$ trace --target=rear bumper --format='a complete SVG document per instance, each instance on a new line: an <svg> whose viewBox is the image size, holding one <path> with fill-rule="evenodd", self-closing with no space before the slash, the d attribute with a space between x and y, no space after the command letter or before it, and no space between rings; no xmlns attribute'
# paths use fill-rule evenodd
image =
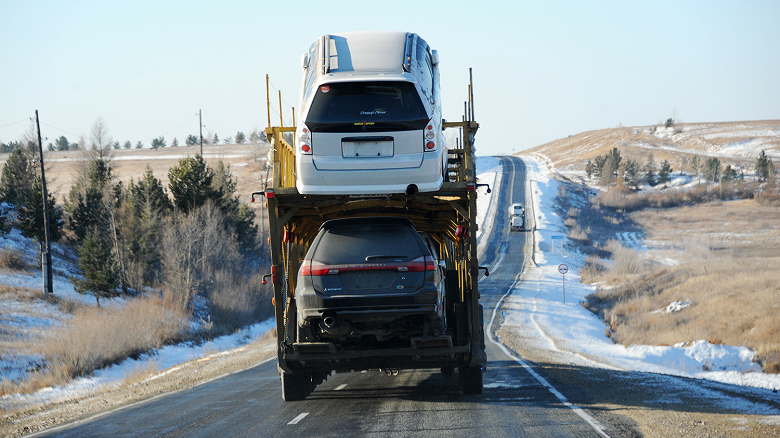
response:
<svg viewBox="0 0 780 438"><path fill-rule="evenodd" d="M443 167L442 155L444 151L425 153L422 163L419 167L410 168L377 169L355 170L323 170L317 169L310 155L298 155L296 185L299 193L306 195L332 195L343 194L350 195L405 193L409 185L416 185L419 192L430 192L437 191L441 188L443 180Z"/></svg>

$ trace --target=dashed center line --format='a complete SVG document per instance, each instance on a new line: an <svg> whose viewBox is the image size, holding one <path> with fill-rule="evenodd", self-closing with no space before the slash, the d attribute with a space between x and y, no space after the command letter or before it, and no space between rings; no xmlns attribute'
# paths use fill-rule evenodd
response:
<svg viewBox="0 0 780 438"><path fill-rule="evenodd" d="M348 384L342 384L338 386L333 390L338 391L344 389L347 385Z"/></svg>
<svg viewBox="0 0 780 438"><path fill-rule="evenodd" d="M290 425L294 425L297 424L310 413L306 412L305 413L301 413L301 414L297 416L289 422L286 424Z"/></svg>

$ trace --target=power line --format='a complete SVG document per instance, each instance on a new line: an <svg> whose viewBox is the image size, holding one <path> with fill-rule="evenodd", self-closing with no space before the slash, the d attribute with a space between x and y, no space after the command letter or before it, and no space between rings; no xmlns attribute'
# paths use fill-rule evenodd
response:
<svg viewBox="0 0 780 438"><path fill-rule="evenodd" d="M0 126L0 128L2 128L10 126L30 120L30 118L26 118L15 122Z"/></svg>
<svg viewBox="0 0 780 438"><path fill-rule="evenodd" d="M44 122L39 122L42 124L46 126L56 130L76 137L80 137L80 135L69 132L56 127L48 124Z"/></svg>
<svg viewBox="0 0 780 438"><path fill-rule="evenodd" d="M280 90L276 88L270 80L269 78L269 82L272 88L276 91L280 91ZM286 102L286 101L282 96L282 102L287 105L287 106L292 108L293 106Z"/></svg>

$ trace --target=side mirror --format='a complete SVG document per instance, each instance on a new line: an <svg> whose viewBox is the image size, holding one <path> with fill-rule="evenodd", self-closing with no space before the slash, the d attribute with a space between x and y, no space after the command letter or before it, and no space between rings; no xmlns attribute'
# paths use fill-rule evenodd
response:
<svg viewBox="0 0 780 438"><path fill-rule="evenodd" d="M307 69L309 65L310 59L309 54L307 53L303 53L301 59L301 65L303 69Z"/></svg>
<svg viewBox="0 0 780 438"><path fill-rule="evenodd" d="M434 66L439 64L439 56L437 50L432 50L431 53L432 62Z"/></svg>

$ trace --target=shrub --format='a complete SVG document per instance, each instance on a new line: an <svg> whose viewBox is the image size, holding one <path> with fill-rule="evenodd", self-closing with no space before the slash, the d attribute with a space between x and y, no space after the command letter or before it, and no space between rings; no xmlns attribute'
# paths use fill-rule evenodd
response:
<svg viewBox="0 0 780 438"><path fill-rule="evenodd" d="M165 345L180 339L189 322L184 307L175 304L175 300L165 297L151 297L131 300L124 305L113 308L100 308L86 307L76 310L75 314L62 328L46 339L40 347L40 352L47 360L49 364L47 372L66 382L70 378L87 375L93 371Z"/></svg>
<svg viewBox="0 0 780 438"><path fill-rule="evenodd" d="M0 250L0 268L3 268L15 271L24 271L33 269L33 266L24 259L23 254L19 250L11 248L7 248Z"/></svg>

